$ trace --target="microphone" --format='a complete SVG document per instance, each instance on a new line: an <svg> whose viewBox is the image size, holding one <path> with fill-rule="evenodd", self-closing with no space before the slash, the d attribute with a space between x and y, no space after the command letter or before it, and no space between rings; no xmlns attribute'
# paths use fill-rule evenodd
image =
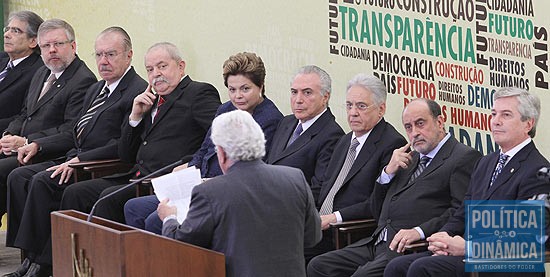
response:
<svg viewBox="0 0 550 277"><path fill-rule="evenodd" d="M548 167L543 167L539 169L537 173L537 178L540 180L544 180L548 183L550 183L550 168Z"/></svg>
<svg viewBox="0 0 550 277"><path fill-rule="evenodd" d="M94 204L87 218L87 222L90 222L93 216L97 204L105 199L139 183L148 178L150 178L159 174L167 170L175 167L185 163L188 161L187 156L186 157L166 166L159 169L126 185L98 199Z"/></svg>

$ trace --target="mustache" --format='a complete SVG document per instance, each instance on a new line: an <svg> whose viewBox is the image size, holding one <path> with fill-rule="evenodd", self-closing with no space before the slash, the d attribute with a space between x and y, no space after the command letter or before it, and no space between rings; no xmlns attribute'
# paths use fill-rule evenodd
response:
<svg viewBox="0 0 550 277"><path fill-rule="evenodd" d="M101 65L99 68L100 71L111 71L109 67L105 65Z"/></svg>
<svg viewBox="0 0 550 277"><path fill-rule="evenodd" d="M165 77L161 76L159 77L157 77L153 79L153 84L157 83L158 82L162 82L169 83L169 82Z"/></svg>

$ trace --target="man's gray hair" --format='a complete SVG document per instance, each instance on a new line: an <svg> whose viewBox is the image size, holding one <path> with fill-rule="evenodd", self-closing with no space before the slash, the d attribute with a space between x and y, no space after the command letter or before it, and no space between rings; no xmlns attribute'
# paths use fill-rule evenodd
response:
<svg viewBox="0 0 550 277"><path fill-rule="evenodd" d="M47 32L59 29L63 29L66 35L68 40L71 42L75 41L75 33L73 27L65 21L60 19L51 19L44 21L40 26L38 30L38 37L40 41L40 36Z"/></svg>
<svg viewBox="0 0 550 277"><path fill-rule="evenodd" d="M371 92L373 96L373 99L376 105L379 105L386 102L387 96L387 91L386 87L382 81L378 78L372 75L368 75L363 73L359 73L352 78L348 83L346 91L349 91L350 88L354 86L358 86L363 88Z"/></svg>
<svg viewBox="0 0 550 277"><path fill-rule="evenodd" d="M26 30L23 30L26 34L28 38L32 38L37 37L37 33L40 25L42 24L44 20L38 15L35 13L31 11L23 10L25 11L21 11L10 13L9 17L8 22L10 22L14 19L18 19L19 20L27 23L28 25Z"/></svg>
<svg viewBox="0 0 550 277"><path fill-rule="evenodd" d="M230 160L237 161L249 161L262 158L265 154L265 137L261 128L258 124L248 112L239 110L228 112L218 116L213 120L211 128L211 139L214 144L222 148Z"/></svg>
<svg viewBox="0 0 550 277"><path fill-rule="evenodd" d="M324 70L317 66L313 65L309 65L299 68L291 80L291 86L297 76L303 74L314 74L318 75L319 78L321 83L321 95L326 95L326 94L331 92L331 78L329 74Z"/></svg>
<svg viewBox="0 0 550 277"><path fill-rule="evenodd" d="M178 63L184 59L176 45L175 44L168 42L158 42L160 43L156 43L150 47L147 51L147 53L154 49L159 48L163 49L168 52L169 56Z"/></svg>
<svg viewBox="0 0 550 277"><path fill-rule="evenodd" d="M99 37L106 34L110 33L114 33L119 34L122 38L123 42L122 40L123 46L125 51L129 51L132 50L132 44L131 39L129 35L122 27L117 26L113 26L107 28L101 32L98 36Z"/></svg>
<svg viewBox="0 0 550 277"><path fill-rule="evenodd" d="M500 98L509 97L516 97L519 103L518 110L521 116L521 121L526 121L530 119L534 119L534 123L532 128L529 132L530 137L534 138L536 134L536 128L540 114L541 105L539 97L533 93L526 90L514 87L506 87L498 89L493 96L493 101L494 101Z"/></svg>

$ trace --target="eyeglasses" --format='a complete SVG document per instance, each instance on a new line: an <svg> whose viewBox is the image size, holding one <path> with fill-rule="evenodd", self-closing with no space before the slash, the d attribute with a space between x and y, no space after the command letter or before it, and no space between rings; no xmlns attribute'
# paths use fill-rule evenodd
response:
<svg viewBox="0 0 550 277"><path fill-rule="evenodd" d="M40 45L39 44L40 49L45 50L47 50L51 48L51 46L52 46L57 49L64 46L64 45L74 42L71 40L66 40L68 41L59 42L47 43Z"/></svg>
<svg viewBox="0 0 550 277"><path fill-rule="evenodd" d="M12 33L17 34L17 35L25 33L24 31L17 27L11 27L7 26L3 28L3 32L5 33L9 31Z"/></svg>
<svg viewBox="0 0 550 277"><path fill-rule="evenodd" d="M373 104L369 105L365 104L367 103L359 102L354 104L350 102L348 102L345 104L346 110L350 110L355 106L357 110L361 111L365 111L371 108L372 107L377 106Z"/></svg>
<svg viewBox="0 0 550 277"><path fill-rule="evenodd" d="M96 60L100 60L103 57L110 61L114 59L114 58L120 54L116 51L109 51L107 52L95 53L93 54Z"/></svg>

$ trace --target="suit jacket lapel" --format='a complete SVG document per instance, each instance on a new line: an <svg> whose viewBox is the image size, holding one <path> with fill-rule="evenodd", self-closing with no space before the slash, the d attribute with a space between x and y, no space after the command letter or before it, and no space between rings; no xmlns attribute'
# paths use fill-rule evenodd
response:
<svg viewBox="0 0 550 277"><path fill-rule="evenodd" d="M418 178L421 178L430 174L445 163L445 162L450 156L451 155L455 145L457 144L457 141L452 137L450 137L446 143L441 148L436 155L429 164L429 166L420 174Z"/></svg>
<svg viewBox="0 0 550 277"><path fill-rule="evenodd" d="M80 145L84 142L86 138L95 125L99 116L106 110L120 99L120 95L119 90L120 84L111 94L106 100L106 102L98 109L94 115L86 125L80 138ZM82 116L86 114L91 105L102 90L105 84L105 81L101 81L97 86L96 92L93 95L90 100L86 103L85 110L81 113L81 117L76 121L78 122ZM75 130L76 128L76 122L75 124ZM76 131L75 134L76 136Z"/></svg>
<svg viewBox="0 0 550 277"><path fill-rule="evenodd" d="M286 145L291 135L294 131L298 123L298 121L295 117L292 121L292 124L288 124L280 127L285 129L282 130L283 135L281 136L286 139L284 140L279 141L275 146L274 144L275 149L272 149L273 153L279 153L275 160L274 161L280 160L283 156L283 152L285 151Z"/></svg>
<svg viewBox="0 0 550 277"><path fill-rule="evenodd" d="M345 185L353 176L359 172L370 159L377 148L376 146L381 139L385 129L386 123L383 117L372 130L360 151L344 181ZM347 148L349 150L349 143Z"/></svg>
<svg viewBox="0 0 550 277"><path fill-rule="evenodd" d="M32 87L29 87L29 91L27 97L27 115L29 115L36 111L37 107L37 101L43 87L42 85L46 80L46 79L50 74L50 70L47 69L39 73L37 73L38 77L38 80L42 80L39 82L39 86Z"/></svg>
<svg viewBox="0 0 550 277"><path fill-rule="evenodd" d="M146 133L146 136L157 126L168 113L176 101L183 96L185 88L190 84L191 80L189 76L186 76L179 84L169 95L165 96L166 101L161 107L161 112L156 117L150 128L149 127Z"/></svg>
<svg viewBox="0 0 550 277"><path fill-rule="evenodd" d="M61 90L64 87L65 81L59 79L54 83L51 87L38 101L31 112L31 114L35 111L37 110L46 103L57 94L57 92Z"/></svg>
<svg viewBox="0 0 550 277"><path fill-rule="evenodd" d="M23 72L26 68L32 66L36 60L37 59L41 57L37 57L37 54L32 54L26 58L22 61L16 66L10 70L10 72L2 82L0 82L0 92L5 88L7 87L15 81L19 79ZM9 61L9 57L0 60L0 68L4 69Z"/></svg>
<svg viewBox="0 0 550 277"><path fill-rule="evenodd" d="M18 68L17 67L10 69L10 74L6 75L6 76L0 83L0 92L15 80L18 79L15 77L20 75L20 70L15 70ZM4 58L0 59L0 72L3 71L6 67L10 59L9 56Z"/></svg>
<svg viewBox="0 0 550 277"><path fill-rule="evenodd" d="M498 160L499 155L495 155L495 161L490 163L495 166L490 167L488 174L487 188L486 199L489 199L492 194L502 186L520 169L521 165L527 158L530 153L534 147L534 143L532 141L527 145L516 154L512 158L502 169L500 173L495 180L493 184L489 188L490 181Z"/></svg>
<svg viewBox="0 0 550 277"><path fill-rule="evenodd" d="M457 142L453 137L450 137L439 150L426 168L414 181L409 183L410 178L416 169L419 162L420 154L416 153L413 159L414 163L414 167L412 167L408 173L408 177L406 181L402 181L406 184L399 192L408 188L413 185L419 180L430 174L437 169L443 165L445 161L449 158Z"/></svg>
<svg viewBox="0 0 550 277"><path fill-rule="evenodd" d="M278 160L290 155L300 149L312 140L322 129L327 121L333 116L328 107L327 109L314 123L293 142L290 146L284 149L280 155L276 160ZM297 125L297 119L295 124L293 124L293 128L286 130L287 136L283 146L281 147L286 147L286 144L292 133L295 129Z"/></svg>
<svg viewBox="0 0 550 277"><path fill-rule="evenodd" d="M345 141L341 147L337 146L334 150L333 154L331 158L331 163L333 157L338 159L336 162L338 166L336 170L338 172L331 172L331 177L326 182L327 186L324 185L322 186L319 198L320 203L322 203L328 194L328 193L334 184L347 156L347 152L344 151L344 149L349 149L351 142L352 133L351 132L347 134L342 138ZM357 159L359 159L364 148L363 147ZM355 163L349 171L353 170ZM348 176L350 175L348 172ZM347 181L346 179L344 183Z"/></svg>

